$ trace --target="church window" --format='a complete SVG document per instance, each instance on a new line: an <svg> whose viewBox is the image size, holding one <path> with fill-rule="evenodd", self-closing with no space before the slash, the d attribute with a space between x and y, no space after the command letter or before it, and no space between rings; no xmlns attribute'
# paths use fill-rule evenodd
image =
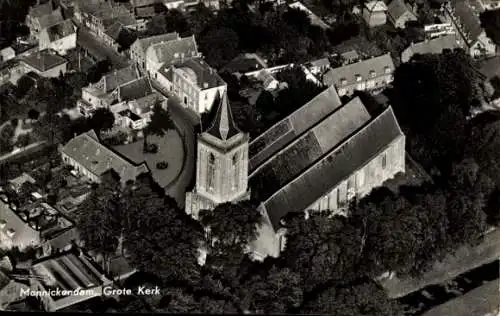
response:
<svg viewBox="0 0 500 316"><path fill-rule="evenodd" d="M212 152L209 155L207 169L207 186L208 190L212 191L214 189L215 183L215 157Z"/></svg>
<svg viewBox="0 0 500 316"><path fill-rule="evenodd" d="M387 164L387 156L385 152L382 157L382 163L381 161L382 169L385 169Z"/></svg>
<svg viewBox="0 0 500 316"><path fill-rule="evenodd" d="M237 189L239 180L238 160L238 153L236 153L232 158L233 179L232 184L232 189L235 190Z"/></svg>

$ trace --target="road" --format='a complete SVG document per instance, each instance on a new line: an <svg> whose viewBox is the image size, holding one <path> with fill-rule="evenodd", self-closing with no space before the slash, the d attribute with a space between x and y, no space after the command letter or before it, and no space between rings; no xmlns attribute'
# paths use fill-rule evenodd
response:
<svg viewBox="0 0 500 316"><path fill-rule="evenodd" d="M434 284L439 284L453 279L466 272L496 260L500 257L500 229L493 229L486 234L482 243L475 247L467 246L461 247L455 254L447 256L443 261L435 264L433 269L425 274L419 279L410 278L400 279L396 277L384 280L380 282L387 292L390 298L400 298L425 287Z"/></svg>
<svg viewBox="0 0 500 316"><path fill-rule="evenodd" d="M186 109L176 102L169 102L168 110L182 137L185 155L185 160L181 172L175 180L165 188L166 194L173 197L177 202L180 207L184 207L186 190L192 182L195 173L196 157L196 127L199 123L199 119L196 114ZM162 91L161 87L152 82L153 87L161 94L168 98L170 97L166 91Z"/></svg>

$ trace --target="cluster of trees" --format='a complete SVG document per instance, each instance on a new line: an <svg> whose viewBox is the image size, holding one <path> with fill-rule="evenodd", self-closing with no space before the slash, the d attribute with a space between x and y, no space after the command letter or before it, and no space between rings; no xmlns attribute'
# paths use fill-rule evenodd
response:
<svg viewBox="0 0 500 316"><path fill-rule="evenodd" d="M500 10L492 10L484 11L480 16L481 25L485 30L487 35L496 45L500 45Z"/></svg>
<svg viewBox="0 0 500 316"><path fill-rule="evenodd" d="M36 4L36 0L20 0L16 1L6 0L0 0L0 48L6 47L12 44L18 36L24 36L29 35L29 29L24 24L26 16L29 11L29 7Z"/></svg>

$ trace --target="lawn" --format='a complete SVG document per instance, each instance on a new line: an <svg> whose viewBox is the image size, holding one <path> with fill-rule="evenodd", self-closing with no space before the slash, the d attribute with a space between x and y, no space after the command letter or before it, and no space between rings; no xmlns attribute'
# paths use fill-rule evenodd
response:
<svg viewBox="0 0 500 316"><path fill-rule="evenodd" d="M140 163L145 162L149 168L154 179L160 186L164 188L174 181L183 168L184 154L185 156L182 139L176 130L169 130L165 135L161 137L153 135L148 137L148 142L156 144L158 147L158 152L154 154L147 153L143 153L143 139L129 144L115 146L113 149L135 163L139 164ZM165 161L169 164L166 169L161 170L156 167L156 164L161 161Z"/></svg>

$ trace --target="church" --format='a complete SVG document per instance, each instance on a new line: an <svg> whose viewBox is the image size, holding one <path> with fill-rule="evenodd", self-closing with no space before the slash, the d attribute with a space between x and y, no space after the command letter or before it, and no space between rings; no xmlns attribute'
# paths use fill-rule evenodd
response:
<svg viewBox="0 0 500 316"><path fill-rule="evenodd" d="M284 248L286 231L283 227L285 214L296 212L329 210L337 214L345 214L350 199L362 197L397 174L405 171L405 137L390 106L371 114L358 97L346 103L342 103L333 85L251 141L248 134L242 132L235 123L226 96L222 98L211 126L198 136L195 188L186 194L186 212L196 219L201 209L214 209L218 204L245 200L252 197L260 201L259 210L264 217L264 224L259 227L259 237L250 245L254 258L262 259L268 256L277 257Z"/></svg>

